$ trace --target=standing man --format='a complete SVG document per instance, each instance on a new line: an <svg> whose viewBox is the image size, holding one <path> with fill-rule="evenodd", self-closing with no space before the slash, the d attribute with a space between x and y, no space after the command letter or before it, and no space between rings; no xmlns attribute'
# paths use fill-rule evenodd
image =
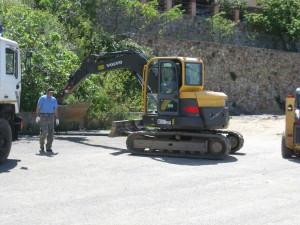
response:
<svg viewBox="0 0 300 225"><path fill-rule="evenodd" d="M52 151L52 144L54 136L54 119L57 127L59 124L58 113L58 109L57 111L58 106L57 101L55 97L53 97L54 91L55 90L51 87L47 89L47 94L40 97L37 104L36 113L36 123L40 123L40 151L44 151L45 138L46 139L47 137L46 150L47 152L51 153Z"/></svg>

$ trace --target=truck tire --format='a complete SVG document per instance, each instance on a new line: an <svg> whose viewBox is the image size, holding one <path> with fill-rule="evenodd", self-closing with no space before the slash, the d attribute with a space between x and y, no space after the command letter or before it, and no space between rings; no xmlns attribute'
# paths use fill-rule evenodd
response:
<svg viewBox="0 0 300 225"><path fill-rule="evenodd" d="M282 135L281 150L282 158L288 159L292 157L292 150L287 147L285 143L285 134Z"/></svg>
<svg viewBox="0 0 300 225"><path fill-rule="evenodd" d="M12 141L12 133L11 128L9 124L6 120L2 119L0 119L0 163L1 163L7 159L9 155L11 149Z"/></svg>

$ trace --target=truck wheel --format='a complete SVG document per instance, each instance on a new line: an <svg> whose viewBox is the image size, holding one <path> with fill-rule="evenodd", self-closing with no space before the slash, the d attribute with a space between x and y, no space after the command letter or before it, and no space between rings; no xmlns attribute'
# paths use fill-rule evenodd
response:
<svg viewBox="0 0 300 225"><path fill-rule="evenodd" d="M11 147L12 143L12 133L11 128L9 124L6 120L2 119L0 119L0 163L7 159L10 152Z"/></svg>
<svg viewBox="0 0 300 225"><path fill-rule="evenodd" d="M281 148L281 153L283 158L287 159L292 157L292 150L286 147L285 142L285 136L284 133L282 137Z"/></svg>

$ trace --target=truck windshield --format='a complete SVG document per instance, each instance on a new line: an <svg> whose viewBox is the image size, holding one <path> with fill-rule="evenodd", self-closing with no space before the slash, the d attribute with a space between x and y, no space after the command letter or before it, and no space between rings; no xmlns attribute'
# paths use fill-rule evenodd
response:
<svg viewBox="0 0 300 225"><path fill-rule="evenodd" d="M185 84L188 85L192 85L197 86L202 85L202 64L198 63L185 63Z"/></svg>

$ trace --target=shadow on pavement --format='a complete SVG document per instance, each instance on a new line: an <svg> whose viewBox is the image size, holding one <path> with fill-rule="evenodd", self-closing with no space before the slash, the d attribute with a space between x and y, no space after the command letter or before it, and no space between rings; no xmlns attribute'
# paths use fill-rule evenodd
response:
<svg viewBox="0 0 300 225"><path fill-rule="evenodd" d="M7 159L6 161L0 164L0 173L9 172L10 172L10 170L14 169L21 160Z"/></svg>
<svg viewBox="0 0 300 225"><path fill-rule="evenodd" d="M229 155L234 155L239 156L237 155L241 156L245 156L246 154L247 153L238 152L234 153L233 153Z"/></svg>
<svg viewBox="0 0 300 225"><path fill-rule="evenodd" d="M232 163L237 161L237 158L234 157L230 155L225 158L226 159L220 160L205 159L201 159L178 157L171 157L173 156L167 157L150 157L153 159L158 161L167 163L171 164L182 165L196 166L207 165L212 165L228 163Z"/></svg>
<svg viewBox="0 0 300 225"><path fill-rule="evenodd" d="M300 164L300 157L298 156L293 158L288 159L288 161L295 163L296 163Z"/></svg>
<svg viewBox="0 0 300 225"><path fill-rule="evenodd" d="M167 156L163 157L157 156L158 157L143 155L129 154L130 156L139 157L146 157L151 158L154 160L172 164L185 165L197 166L202 165L210 165L228 163L236 162L238 160L235 156L243 156L247 154L238 152L228 156L224 159L222 160L200 159L191 158L177 157ZM86 137L77 137L79 136L73 137L70 136L66 137L58 137L55 139L61 140L65 140L85 145L95 147L100 147L106 149L114 150L117 152L111 153L111 155L116 156L128 153L127 149L123 148L119 148L105 145L92 144L85 142L89 139Z"/></svg>
<svg viewBox="0 0 300 225"><path fill-rule="evenodd" d="M94 147L99 147L107 149L116 150L121 152L122 153L117 153L117 155L121 154L126 153L126 149L122 148L120 148L109 146L96 144L92 144L85 142L87 141L87 137L58 137L55 139L61 140L65 140L81 144Z"/></svg>

